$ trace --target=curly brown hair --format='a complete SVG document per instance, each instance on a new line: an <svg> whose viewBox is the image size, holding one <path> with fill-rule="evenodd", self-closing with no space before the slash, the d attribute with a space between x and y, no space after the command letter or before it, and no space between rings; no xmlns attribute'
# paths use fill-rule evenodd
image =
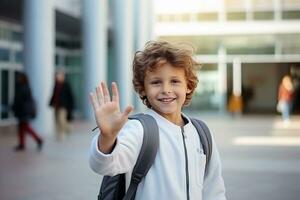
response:
<svg viewBox="0 0 300 200"><path fill-rule="evenodd" d="M133 62L133 83L135 91L137 92L145 105L149 108L151 108L151 106L147 99L147 97L142 95L142 93L145 89L144 84L145 76L148 71L152 71L156 69L166 63L170 63L172 66L184 69L187 82L187 87L191 92L187 93L186 98L184 105L188 105L190 103L193 94L198 83L198 79L196 73L197 67L200 66L199 63L194 60L192 56L193 54L193 48L183 43L173 44L163 41L151 41L147 42L143 51L136 51Z"/></svg>

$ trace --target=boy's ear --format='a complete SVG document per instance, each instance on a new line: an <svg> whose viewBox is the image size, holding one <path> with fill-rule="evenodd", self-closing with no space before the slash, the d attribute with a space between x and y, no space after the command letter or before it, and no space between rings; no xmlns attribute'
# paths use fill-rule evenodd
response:
<svg viewBox="0 0 300 200"><path fill-rule="evenodd" d="M140 94L140 96L146 96L146 95L145 91L141 91Z"/></svg>
<svg viewBox="0 0 300 200"><path fill-rule="evenodd" d="M191 93L192 90L188 88L187 89L186 95L187 94Z"/></svg>

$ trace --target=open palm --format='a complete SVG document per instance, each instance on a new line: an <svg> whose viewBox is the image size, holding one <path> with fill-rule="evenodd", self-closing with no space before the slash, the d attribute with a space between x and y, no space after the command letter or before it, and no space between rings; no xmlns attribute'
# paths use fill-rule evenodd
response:
<svg viewBox="0 0 300 200"><path fill-rule="evenodd" d="M129 113L134 109L130 106L127 107L124 112L120 112L119 95L118 89L116 83L112 82L112 99L107 86L105 82L101 82L96 88L95 93L90 93L90 99L93 106L95 117L97 124L101 131L101 135L108 138L115 139L119 131L123 126L127 120Z"/></svg>

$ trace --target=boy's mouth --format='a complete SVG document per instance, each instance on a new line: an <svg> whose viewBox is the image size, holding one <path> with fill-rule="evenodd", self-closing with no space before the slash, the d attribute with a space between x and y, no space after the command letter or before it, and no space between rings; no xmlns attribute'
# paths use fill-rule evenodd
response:
<svg viewBox="0 0 300 200"><path fill-rule="evenodd" d="M177 98L159 98L158 101L160 101L164 103L169 103L175 100Z"/></svg>

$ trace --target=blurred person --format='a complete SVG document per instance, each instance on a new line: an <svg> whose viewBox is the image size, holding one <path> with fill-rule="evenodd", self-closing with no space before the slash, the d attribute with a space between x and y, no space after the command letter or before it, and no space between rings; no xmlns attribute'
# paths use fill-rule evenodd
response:
<svg viewBox="0 0 300 200"><path fill-rule="evenodd" d="M278 90L278 97L277 110L281 113L283 121L287 124L289 123L291 109L293 101L294 94L293 85L291 78L289 75L286 75L283 77Z"/></svg>
<svg viewBox="0 0 300 200"><path fill-rule="evenodd" d="M207 169L209 174L205 174L206 157L202 150L197 132L189 117L182 112L182 108L190 103L198 81L196 74L196 68L197 62L193 59L191 50L179 47L166 42L153 42L147 43L144 51L138 51L135 55L133 65L133 84L142 101L149 108L145 113L153 117L158 124L160 141L158 151L153 164L146 176L142 180L137 189L135 199L184 199L225 200L225 189L221 171L221 163L217 147L213 141L212 155ZM139 120L128 120L128 117L133 108L128 105L122 113L120 109L118 88L116 83L112 82L112 98L105 82L101 82L96 88L95 93L90 93L90 99L93 106L96 122L100 131L93 139L90 150L90 167L98 174L110 176L126 172L126 178L130 177L141 147L143 138L143 128ZM131 180L126 181L126 188Z"/></svg>
<svg viewBox="0 0 300 200"><path fill-rule="evenodd" d="M72 113L74 106L74 101L72 91L70 86L65 77L65 73L62 71L58 71L55 75L55 85L54 87L52 96L50 100L50 106L54 108L55 113L56 131L56 136L58 141L62 141L64 139L65 135L65 134L69 134L71 130L70 123L71 119L73 118Z"/></svg>
<svg viewBox="0 0 300 200"><path fill-rule="evenodd" d="M299 114L300 114L300 66L294 66L294 64L291 68L290 72L292 80L293 80L293 85L294 93L292 109L292 113Z"/></svg>
<svg viewBox="0 0 300 200"><path fill-rule="evenodd" d="M36 109L35 102L32 96L31 90L29 84L28 79L25 73L21 72L17 72L16 74L16 78L15 93L14 99L12 107L14 114L18 121L18 136L19 140L18 144L15 148L15 151L20 151L25 150L26 146L25 141L25 133L29 133L37 143L37 148L39 151L42 149L43 141L41 137L37 134L30 124L30 120L32 120L36 115Z"/></svg>

